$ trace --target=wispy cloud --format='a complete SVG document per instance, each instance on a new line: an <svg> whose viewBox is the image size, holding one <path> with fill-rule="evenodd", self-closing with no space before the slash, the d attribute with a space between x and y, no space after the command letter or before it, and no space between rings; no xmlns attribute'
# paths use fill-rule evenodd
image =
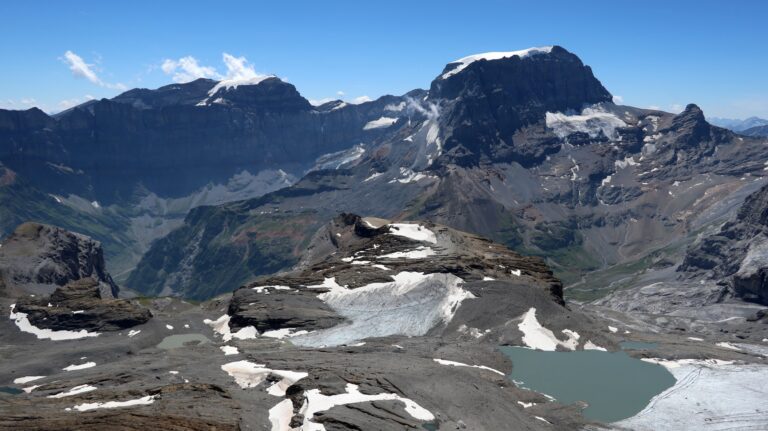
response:
<svg viewBox="0 0 768 431"><path fill-rule="evenodd" d="M118 83L109 83L102 80L97 74L92 65L85 62L82 57L69 50L64 53L62 60L68 65L70 70L75 77L85 78L92 83L105 88L121 90L126 90L127 88L124 84Z"/></svg>
<svg viewBox="0 0 768 431"><path fill-rule="evenodd" d="M12 99L8 99L0 100L0 109L18 110L27 109L31 108L35 106L39 106L39 103L33 98L23 98L18 100Z"/></svg>
<svg viewBox="0 0 768 431"><path fill-rule="evenodd" d="M350 103L355 104L359 104L367 102L372 101L372 100L369 96L365 95L354 98L350 102Z"/></svg>
<svg viewBox="0 0 768 431"><path fill-rule="evenodd" d="M222 53L222 60L227 71L222 74L213 66L207 66L203 64L193 56L187 56L177 59L164 59L160 68L166 75L171 75L174 82L183 83L202 78L207 78L219 80L245 80L267 76L256 72L255 67L243 56L237 57L228 53Z"/></svg>
<svg viewBox="0 0 768 431"><path fill-rule="evenodd" d="M622 96L618 95L614 95L613 98L613 103L618 105L622 105L624 102L624 100Z"/></svg>
<svg viewBox="0 0 768 431"><path fill-rule="evenodd" d="M182 83L189 82L201 78L218 78L220 77L214 68L200 65L197 59L191 56L186 56L177 60L169 59L165 59L161 66L161 70L167 75L172 75L173 82Z"/></svg>

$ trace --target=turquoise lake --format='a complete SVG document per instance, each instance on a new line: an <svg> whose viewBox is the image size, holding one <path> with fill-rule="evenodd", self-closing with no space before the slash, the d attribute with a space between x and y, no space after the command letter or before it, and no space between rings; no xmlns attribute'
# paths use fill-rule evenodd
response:
<svg viewBox="0 0 768 431"><path fill-rule="evenodd" d="M630 417L641 411L652 398L675 384L675 378L663 367L630 357L624 352L583 351L563 352L540 351L526 348L504 346L499 349L513 361L513 371L508 377L527 388L554 397L560 404L568 404L580 401L585 401L589 405L583 412L584 416L593 420L609 423Z"/></svg>

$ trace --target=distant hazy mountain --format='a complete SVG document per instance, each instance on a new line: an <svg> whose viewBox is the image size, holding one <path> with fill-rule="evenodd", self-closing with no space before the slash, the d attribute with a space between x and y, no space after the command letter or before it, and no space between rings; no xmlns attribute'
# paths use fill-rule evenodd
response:
<svg viewBox="0 0 768 431"><path fill-rule="evenodd" d="M768 126L768 120L752 116L746 119L733 119L713 117L707 119L709 122L717 126L722 127L738 132L742 132L748 129L761 126Z"/></svg>
<svg viewBox="0 0 768 431"><path fill-rule="evenodd" d="M746 129L740 132L742 134L747 136L760 137L768 137L768 125L763 125L761 126L757 126Z"/></svg>

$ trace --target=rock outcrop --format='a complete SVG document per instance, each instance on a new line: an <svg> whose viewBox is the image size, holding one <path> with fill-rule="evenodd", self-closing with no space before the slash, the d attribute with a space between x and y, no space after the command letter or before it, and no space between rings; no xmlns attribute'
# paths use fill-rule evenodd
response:
<svg viewBox="0 0 768 431"><path fill-rule="evenodd" d="M15 306L14 312L25 313L34 327L58 331L63 330L79 331L84 330L97 332L104 331L118 331L145 323L152 317L150 311L129 300L102 297L99 281L87 277L58 288L49 296L37 297L26 297L19 299Z"/></svg>
<svg viewBox="0 0 768 431"><path fill-rule="evenodd" d="M101 287L105 297L117 297L119 289L106 269L103 250L100 243L86 236L68 231L59 227L31 222L20 224L11 235L4 239L0 248L0 271L8 288L22 289L36 285L59 286L85 278L93 278Z"/></svg>
<svg viewBox="0 0 768 431"><path fill-rule="evenodd" d="M734 295L745 300L768 305L768 185L748 196L735 218L722 226L718 233L706 237L688 250L679 270L685 276L694 277L702 274L724 286L729 287Z"/></svg>

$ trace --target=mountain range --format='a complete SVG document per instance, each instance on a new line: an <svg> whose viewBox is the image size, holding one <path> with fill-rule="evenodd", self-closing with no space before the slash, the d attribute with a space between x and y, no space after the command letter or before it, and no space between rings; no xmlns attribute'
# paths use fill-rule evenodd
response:
<svg viewBox="0 0 768 431"><path fill-rule="evenodd" d="M152 89L132 89L111 99L93 100L52 116L38 109L0 112L0 300L11 312L0 341L19 348L9 355L16 365L0 365L0 373L54 378L9 401L12 414L0 415L0 425L20 429L60 429L82 425L71 413L132 401L140 413L91 413L88 425L97 430L121 420L133 428L314 430L393 429L503 429L513 422L527 429L596 429L610 420L585 418L586 405L559 401L506 378L518 360L500 353L499 346L522 346L534 351L604 351L660 364L674 376L671 388L611 425L617 429L652 429L669 414L693 430L721 417L727 425L756 426L765 421L760 390L740 390L743 416L728 403L711 407L704 416L656 412L677 396L700 402L694 374L728 365L756 375L752 385L765 381L765 343L768 338L768 199L766 138L744 124L709 121L693 102L679 114L621 105L577 55L559 46L466 56L438 69L428 88L357 104L337 100L314 107L293 85L273 76L238 81L201 79ZM62 360L100 364L83 375L62 374L49 364ZM716 391L733 391L733 383L718 373ZM57 340L78 339L82 351ZM625 348L627 341L653 347ZM239 358L220 365L223 355Z"/></svg>

